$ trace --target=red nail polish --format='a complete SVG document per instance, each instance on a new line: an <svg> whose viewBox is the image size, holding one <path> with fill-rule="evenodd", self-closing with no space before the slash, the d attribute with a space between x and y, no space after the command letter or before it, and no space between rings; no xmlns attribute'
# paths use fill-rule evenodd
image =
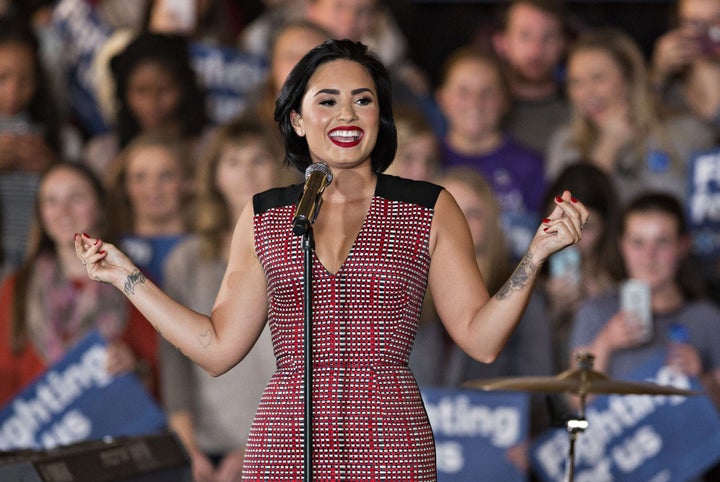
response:
<svg viewBox="0 0 720 482"><path fill-rule="evenodd" d="M563 201L563 200L560 196L556 196L555 199L555 201L559 203Z"/></svg>
<svg viewBox="0 0 720 482"><path fill-rule="evenodd" d="M574 203L577 203L578 201L575 197L571 197L571 201Z"/></svg>
<svg viewBox="0 0 720 482"><path fill-rule="evenodd" d="M105 254L106 251L104 250L99 250L98 253L101 254Z"/></svg>
<svg viewBox="0 0 720 482"><path fill-rule="evenodd" d="M542 223L549 223L551 220L548 218L544 218L542 221Z"/></svg>
<svg viewBox="0 0 720 482"><path fill-rule="evenodd" d="M87 238L90 238L90 235L86 233L83 233L83 236Z"/></svg>
<svg viewBox="0 0 720 482"><path fill-rule="evenodd" d="M95 239L97 240L93 243L93 245L97 245L99 243L99 239Z"/></svg>
<svg viewBox="0 0 720 482"><path fill-rule="evenodd" d="M545 232L547 232L549 229L549 227L546 227L542 230Z"/></svg>

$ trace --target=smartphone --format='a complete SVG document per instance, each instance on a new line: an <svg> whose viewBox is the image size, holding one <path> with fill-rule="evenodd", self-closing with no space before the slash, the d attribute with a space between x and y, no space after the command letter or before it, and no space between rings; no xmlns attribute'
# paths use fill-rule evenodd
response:
<svg viewBox="0 0 720 482"><path fill-rule="evenodd" d="M715 56L720 54L720 26L711 26L698 37L702 53L707 56Z"/></svg>
<svg viewBox="0 0 720 482"><path fill-rule="evenodd" d="M177 28L185 32L189 32L195 29L196 19L196 0L163 0L162 3L165 13L173 19Z"/></svg>
<svg viewBox="0 0 720 482"><path fill-rule="evenodd" d="M32 133L32 128L31 124L27 121L23 119L17 118L10 118L8 119L0 119L0 132L5 133L9 133L17 135L22 135Z"/></svg>
<svg viewBox="0 0 720 482"><path fill-rule="evenodd" d="M635 320L641 324L643 331L643 340L646 342L652 338L653 332L650 294L650 288L648 283L644 281L636 279L628 279L622 283L620 291L620 305L622 311L632 313Z"/></svg>
<svg viewBox="0 0 720 482"><path fill-rule="evenodd" d="M549 268L551 277L563 277L574 283L579 283L581 278L581 257L578 248L574 246L568 246L562 250L551 255L549 259Z"/></svg>

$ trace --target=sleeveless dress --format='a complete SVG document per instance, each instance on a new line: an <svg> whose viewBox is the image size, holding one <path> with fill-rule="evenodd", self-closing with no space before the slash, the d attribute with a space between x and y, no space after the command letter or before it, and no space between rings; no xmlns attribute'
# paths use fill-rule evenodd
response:
<svg viewBox="0 0 720 482"><path fill-rule="evenodd" d="M345 262L335 275L328 272L313 253L313 480L436 480L434 439L417 384L408 366L427 283L429 264L429 233L440 186L379 174L375 193L363 224ZM255 248L268 282L269 323L278 367L264 392L248 439L243 480L301 480L303 476L303 255L300 236L292 235L291 222L303 185L269 190L254 197Z"/></svg>

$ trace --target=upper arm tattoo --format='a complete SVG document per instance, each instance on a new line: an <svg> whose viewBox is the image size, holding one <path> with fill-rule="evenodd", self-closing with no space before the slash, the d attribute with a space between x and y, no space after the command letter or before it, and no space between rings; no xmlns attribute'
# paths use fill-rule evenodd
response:
<svg viewBox="0 0 720 482"><path fill-rule="evenodd" d="M210 345L212 341L212 334L210 329L206 329L206 330L201 333L200 332L199 339L200 343L203 347L204 348L208 348Z"/></svg>

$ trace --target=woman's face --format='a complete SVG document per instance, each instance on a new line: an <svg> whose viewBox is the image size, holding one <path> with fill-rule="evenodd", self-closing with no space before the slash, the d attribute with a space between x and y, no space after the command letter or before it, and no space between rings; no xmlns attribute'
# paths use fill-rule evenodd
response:
<svg viewBox="0 0 720 482"><path fill-rule="evenodd" d="M327 39L317 31L298 26L286 30L277 38L273 49L271 65L273 87L277 93L279 93L287 77L298 61L310 50Z"/></svg>
<svg viewBox="0 0 720 482"><path fill-rule="evenodd" d="M485 249L487 242L487 233L492 222L489 208L482 197L470 186L466 183L456 179L451 179L444 182L443 186L455 199L466 219L469 227L476 252L480 252Z"/></svg>
<svg viewBox="0 0 720 482"><path fill-rule="evenodd" d="M39 187L38 196L38 206L42 224L48 235L56 245L73 245L74 233L93 233L97 235L96 230L100 220L101 209L92 184L84 176L70 168L60 167L53 170L46 175Z"/></svg>
<svg viewBox="0 0 720 482"><path fill-rule="evenodd" d="M626 112L629 103L627 82L620 67L610 54L600 49L577 50L569 59L567 70L567 84L568 94L574 107L584 117L596 124L600 124L610 116L615 115L619 112Z"/></svg>
<svg viewBox="0 0 720 482"><path fill-rule="evenodd" d="M648 281L652 289L664 287L674 282L678 266L689 250L689 242L687 238L679 236L676 218L666 213L651 211L631 213L625 220L625 231L620 240L620 247L629 277Z"/></svg>
<svg viewBox="0 0 720 482"><path fill-rule="evenodd" d="M507 105L500 82L500 77L493 67L485 62L476 60L463 60L454 65L450 71L445 82L438 93L438 99L442 110L450 125L450 129L468 139L479 139L487 135L497 132Z"/></svg>
<svg viewBox="0 0 720 482"><path fill-rule="evenodd" d="M368 34L372 28L376 8L377 0L312 0L309 5L308 12L308 18L332 33L333 37L340 39L346 38L356 41L360 40Z"/></svg>
<svg viewBox="0 0 720 482"><path fill-rule="evenodd" d="M185 183L181 163L170 150L163 146L138 146L129 154L126 169L126 192L136 221L141 220L148 223L162 223L181 215L182 201L184 195Z"/></svg>
<svg viewBox="0 0 720 482"><path fill-rule="evenodd" d="M309 80L301 106L301 113L291 112L291 121L298 134L305 137L308 143L312 162L326 162L330 167L351 168L370 161L370 157L378 137L380 108L375 84L370 74L357 62L342 59L325 63L318 67Z"/></svg>
<svg viewBox="0 0 720 482"><path fill-rule="evenodd" d="M167 127L168 123L172 123L177 113L181 95L181 86L168 69L153 61L139 63L128 76L126 97L130 111L135 115L142 131L149 131L163 127Z"/></svg>
<svg viewBox="0 0 720 482"><path fill-rule="evenodd" d="M279 162L261 138L247 136L239 142L227 143L221 152L216 171L215 182L218 189L237 215L254 194L268 189L275 186L278 182L279 168Z"/></svg>
<svg viewBox="0 0 720 482"><path fill-rule="evenodd" d="M0 44L0 115L11 117L20 113L26 109L36 91L36 76L33 52L28 46L17 43Z"/></svg>

